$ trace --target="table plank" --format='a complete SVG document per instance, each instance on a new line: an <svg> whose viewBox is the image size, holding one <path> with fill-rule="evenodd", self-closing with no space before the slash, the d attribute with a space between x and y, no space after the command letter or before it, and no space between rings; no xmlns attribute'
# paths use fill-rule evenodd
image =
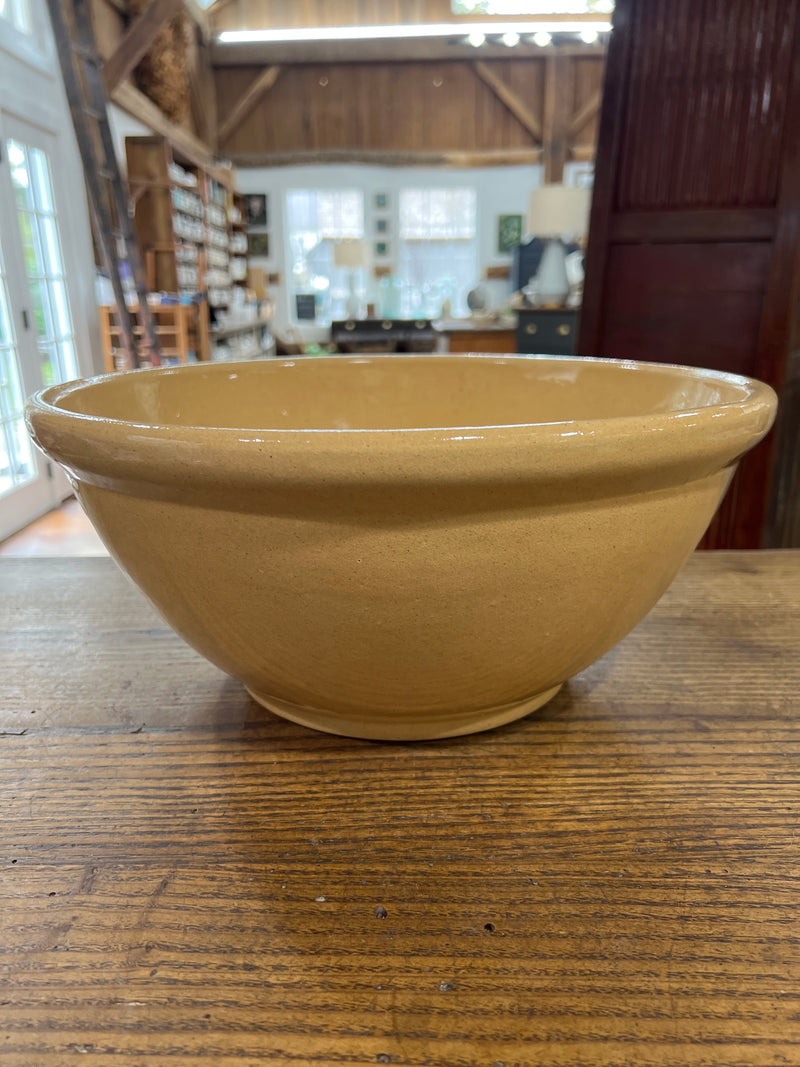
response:
<svg viewBox="0 0 800 1067"><path fill-rule="evenodd" d="M179 641L109 560L1 560L0 571L0 1052L12 1067L62 1065L319 1063L629 1067L643 1065L775 1065L800 1063L800 928L797 829L800 806L800 553L698 553L638 630L534 715L491 733L439 742L387 745L326 736L277 719Z"/></svg>

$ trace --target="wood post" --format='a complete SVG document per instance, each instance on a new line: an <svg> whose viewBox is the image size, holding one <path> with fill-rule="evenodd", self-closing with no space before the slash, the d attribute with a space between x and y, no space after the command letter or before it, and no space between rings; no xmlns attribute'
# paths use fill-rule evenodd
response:
<svg viewBox="0 0 800 1067"><path fill-rule="evenodd" d="M562 183L564 167L569 157L570 119L568 110L569 100L566 90L567 58L557 55L545 57L544 118L542 128L544 183Z"/></svg>

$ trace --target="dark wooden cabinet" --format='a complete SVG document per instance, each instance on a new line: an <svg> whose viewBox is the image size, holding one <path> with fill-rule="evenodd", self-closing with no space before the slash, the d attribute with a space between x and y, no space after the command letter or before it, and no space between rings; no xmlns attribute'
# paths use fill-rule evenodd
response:
<svg viewBox="0 0 800 1067"><path fill-rule="evenodd" d="M437 337L432 321L425 319L350 319L333 321L331 325L331 341L341 353L378 352L432 352L436 349Z"/></svg>
<svg viewBox="0 0 800 1067"><path fill-rule="evenodd" d="M517 337L517 352L528 354L573 355L576 351L578 311L574 309L533 309L518 311Z"/></svg>
<svg viewBox="0 0 800 1067"><path fill-rule="evenodd" d="M710 367L764 379L780 393L777 430L746 458L702 544L709 548L742 548L800 544L800 350L800 7L795 0L731 0L723 4L698 4L677 0L617 0L606 70L578 350L579 354L652 360Z"/></svg>

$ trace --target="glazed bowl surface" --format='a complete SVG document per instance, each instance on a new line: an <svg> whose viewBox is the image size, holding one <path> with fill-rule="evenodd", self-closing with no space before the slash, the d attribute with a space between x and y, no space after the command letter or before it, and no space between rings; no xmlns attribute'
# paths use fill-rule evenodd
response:
<svg viewBox="0 0 800 1067"><path fill-rule="evenodd" d="M403 740L460 735L510 722L547 702L564 682L612 648L654 605L703 535L742 456L768 432L777 404L771 388L753 380L681 366L564 357L393 355L310 357L126 372L49 388L27 404L28 427L39 448L65 467L78 497L108 548L173 628L204 656L244 683L254 698L276 713L316 729L365 738Z"/></svg>

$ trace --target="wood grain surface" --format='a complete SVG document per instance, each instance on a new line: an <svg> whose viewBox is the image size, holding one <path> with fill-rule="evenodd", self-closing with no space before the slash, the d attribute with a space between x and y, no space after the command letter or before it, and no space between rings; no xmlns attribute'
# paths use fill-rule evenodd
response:
<svg viewBox="0 0 800 1067"><path fill-rule="evenodd" d="M698 553L641 627L537 714L492 733L435 743L379 744L319 735L273 717L174 637L110 560L0 560L0 1057L9 1067L303 1064L485 1065L489 1067L741 1067L800 1064L800 716L800 553Z"/></svg>
<svg viewBox="0 0 800 1067"><path fill-rule="evenodd" d="M800 450L800 410L793 385L792 355L800 346L800 139L794 134L800 127L800 7L795 0L729 0L723 5L687 3L682 0L616 0L605 74L578 346L578 353L711 366L765 381L779 392L780 425L741 464L731 488L704 537L703 548L738 549L800 545L792 536L800 527L800 494L792 494L796 456ZM752 109L751 100L761 100L763 113Z"/></svg>

